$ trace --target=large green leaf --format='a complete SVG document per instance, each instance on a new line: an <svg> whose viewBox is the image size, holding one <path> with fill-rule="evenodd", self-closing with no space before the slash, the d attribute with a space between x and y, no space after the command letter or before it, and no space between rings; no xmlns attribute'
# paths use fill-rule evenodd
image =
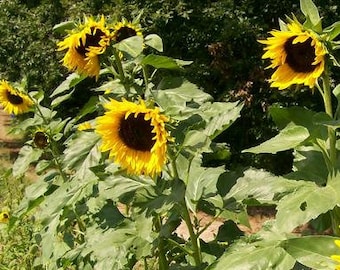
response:
<svg viewBox="0 0 340 270"><path fill-rule="evenodd" d="M112 270L127 269L129 261L134 255L137 260L150 255L152 251L152 243L155 237L153 230L153 226L152 219L139 216L133 221L127 220L118 227L114 229L108 229L104 231L102 229L91 227L86 231L86 239L87 245L83 252L83 256L90 253L92 258L94 258L96 262L95 269L103 269Z"/></svg>
<svg viewBox="0 0 340 270"><path fill-rule="evenodd" d="M53 91L50 97L52 97L51 98L61 94L67 91L85 79L87 77L84 75L80 75L76 73L72 73Z"/></svg>
<svg viewBox="0 0 340 270"><path fill-rule="evenodd" d="M212 140L217 136L223 131L227 129L240 115L243 105L237 102L215 102L213 103L206 103L201 106L202 113L199 113L206 122L207 123L206 127L204 131Z"/></svg>
<svg viewBox="0 0 340 270"><path fill-rule="evenodd" d="M300 7L302 12L306 17L307 18L307 22L310 22L312 27L317 27L316 31L317 30L321 30L321 24L320 26L321 20L320 16L318 10L318 9L312 0L300 0Z"/></svg>
<svg viewBox="0 0 340 270"><path fill-rule="evenodd" d="M145 65L149 65L152 66L157 69L180 69L181 67L178 62L174 59L166 56L162 56L153 54L149 54L142 59L141 64Z"/></svg>
<svg viewBox="0 0 340 270"><path fill-rule="evenodd" d="M339 248L334 244L334 241L339 239L338 238L327 236L304 236L302 237L289 239L283 242L281 246L293 257L299 262L304 265L313 269L324 270L335 269L335 263L331 260L330 256L339 254L340 252Z"/></svg>
<svg viewBox="0 0 340 270"><path fill-rule="evenodd" d="M121 175L114 175L107 177L104 181L100 181L98 187L100 194L100 196L106 199L110 199L114 201L116 201L122 196L126 194L137 190L143 188L153 185L155 183L151 180L136 179L125 177Z"/></svg>
<svg viewBox="0 0 340 270"><path fill-rule="evenodd" d="M202 199L215 196L217 193L217 189L216 184L220 175L225 171L223 167L209 168L205 168L201 166L199 162L193 162L187 175L187 178L184 180L187 186L185 194L185 199L190 209L194 212L196 212L198 202Z"/></svg>
<svg viewBox="0 0 340 270"><path fill-rule="evenodd" d="M140 55L142 53L143 49L143 38L139 36L133 36L128 38L127 38L118 43L114 44L114 47L121 51L125 52L132 56L132 57L136 57Z"/></svg>
<svg viewBox="0 0 340 270"><path fill-rule="evenodd" d="M305 186L310 186L314 187L316 184L303 181L299 181L291 180L279 176L275 176L267 172L260 170L253 169L249 169L245 171L243 176L238 179L235 185L229 191L224 198L225 200L234 199L239 202L245 201L250 199L254 199L261 203L272 204L276 204L280 197L277 195L283 194L290 193L301 188L305 188Z"/></svg>
<svg viewBox="0 0 340 270"><path fill-rule="evenodd" d="M25 145L20 149L18 157L15 161L12 167L12 173L14 177L16 177L24 175L28 169L31 163L38 161L41 156L43 152L43 150L38 148L35 148L31 146L27 145Z"/></svg>
<svg viewBox="0 0 340 270"><path fill-rule="evenodd" d="M156 102L167 112L170 111L174 117L182 114L187 110L192 111L194 108L187 107L188 103L194 103L201 104L212 99L211 96L200 89L194 84L182 78L168 78L163 79L158 86L158 90L154 94Z"/></svg>
<svg viewBox="0 0 340 270"><path fill-rule="evenodd" d="M312 182L300 181L304 186L287 195L280 200L277 206L276 222L281 231L290 232L297 227L306 223L311 220L316 218L321 214L333 209L338 204L340 204L340 175L336 175L330 177L326 186L318 186Z"/></svg>
<svg viewBox="0 0 340 270"><path fill-rule="evenodd" d="M206 269L209 270L219 270L223 269L244 270L248 269L261 270L267 269L284 270L292 269L295 263L295 259L290 255L282 248L276 245L270 246L261 247L256 247L249 245L245 245L237 251L231 252L227 252L220 257L216 262Z"/></svg>
<svg viewBox="0 0 340 270"><path fill-rule="evenodd" d="M149 34L144 38L144 42L146 45L151 47L155 49L160 52L163 52L163 43L161 37L155 34Z"/></svg>
<svg viewBox="0 0 340 270"><path fill-rule="evenodd" d="M281 130L279 134L257 146L249 148L242 152L259 153L270 153L274 154L280 151L288 150L296 147L299 145L309 137L309 132L305 127L301 126L297 126L290 122L285 128Z"/></svg>
<svg viewBox="0 0 340 270"><path fill-rule="evenodd" d="M98 147L98 143L100 139L99 135L93 132L80 132L76 137L71 139L66 143L67 147L64 152L63 165L68 169L75 169L80 170L83 172L93 166L98 165L99 160L101 155Z"/></svg>

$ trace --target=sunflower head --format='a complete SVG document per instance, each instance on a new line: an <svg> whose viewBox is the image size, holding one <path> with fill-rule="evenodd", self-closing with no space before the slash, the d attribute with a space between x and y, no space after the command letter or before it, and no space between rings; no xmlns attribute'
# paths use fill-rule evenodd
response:
<svg viewBox="0 0 340 270"><path fill-rule="evenodd" d="M8 223L9 219L10 215L9 217L9 212L7 211L3 211L1 212L0 213L0 223Z"/></svg>
<svg viewBox="0 0 340 270"><path fill-rule="evenodd" d="M109 29L105 25L105 19L102 15L100 20L96 21L91 17L89 18L85 17L84 23L79 25L76 29L73 29L65 39L57 44L59 51L68 50L62 60L64 66L68 68L71 71L75 71L81 74L84 74L91 77L99 77L100 66L99 55L104 53L109 44L111 39Z"/></svg>
<svg viewBox="0 0 340 270"><path fill-rule="evenodd" d="M97 118L96 132L101 135L102 139L101 152L109 151L109 157L111 158L129 173L137 175L148 175L153 176L161 172L162 168L166 161L166 155L168 138L168 134L165 128L165 124L169 119L160 113L158 108L151 109L146 107L145 103L141 100L139 104L123 100L120 102L115 100L111 100L105 105L106 111L104 115Z"/></svg>
<svg viewBox="0 0 340 270"><path fill-rule="evenodd" d="M276 87L280 89L284 89L294 84L303 84L311 88L313 88L317 80L322 74L324 70L326 50L323 44L319 39L316 34L310 31L303 29L302 25L295 21L291 21L287 26L287 29L280 31L274 30L269 33L273 35L265 40L260 40L259 42L266 45L262 58L268 58L272 61L268 68L276 69L272 75L270 81L272 87Z"/></svg>
<svg viewBox="0 0 340 270"><path fill-rule="evenodd" d="M30 108L33 104L33 101L25 94L16 89L13 88L9 83L8 81L4 80L0 81L0 103L4 110L5 111L10 114L14 114L16 115L24 113L30 110Z"/></svg>
<svg viewBox="0 0 340 270"><path fill-rule="evenodd" d="M113 26L113 31L112 35L113 39L116 43L121 42L121 41L130 37L137 36L143 36L142 33L140 25L136 23L130 22L125 19L123 19L123 20L117 23Z"/></svg>
<svg viewBox="0 0 340 270"><path fill-rule="evenodd" d="M42 149L46 148L47 147L49 143L49 139L47 134L42 130L37 130L34 134L33 139L34 145L39 148Z"/></svg>

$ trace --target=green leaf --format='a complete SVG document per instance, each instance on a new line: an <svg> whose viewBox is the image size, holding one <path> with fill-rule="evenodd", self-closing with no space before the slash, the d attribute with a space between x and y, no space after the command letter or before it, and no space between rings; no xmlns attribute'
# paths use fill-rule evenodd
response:
<svg viewBox="0 0 340 270"><path fill-rule="evenodd" d="M185 181L187 186L185 195L185 199L190 209L194 212L196 212L199 200L215 196L217 193L217 189L216 185L219 177L224 171L224 167L208 168L204 168L198 162L193 162L188 172L187 177L184 181Z"/></svg>
<svg viewBox="0 0 340 270"><path fill-rule="evenodd" d="M277 204L279 199L278 195L283 194L290 193L299 189L302 188L302 189L309 186L315 187L315 184L310 182L290 180L280 176L275 176L267 172L260 170L253 169L249 169L245 171L243 176L238 178L237 182L233 186L223 199L225 200L234 199L238 202L242 202L248 199L254 199L261 203L266 204Z"/></svg>
<svg viewBox="0 0 340 270"><path fill-rule="evenodd" d="M204 131L212 140L225 130L240 117L240 113L244 105L237 102L215 102L213 103L207 103L202 105L200 109L204 112L199 113L207 123Z"/></svg>
<svg viewBox="0 0 340 270"><path fill-rule="evenodd" d="M279 134L272 138L257 146L248 149L242 151L244 152L256 153L272 153L272 154L297 147L299 145L309 137L309 133L307 129L301 126L297 126L292 123L281 130Z"/></svg>
<svg viewBox="0 0 340 270"><path fill-rule="evenodd" d="M141 64L144 65L150 65L157 69L180 69L181 67L175 60L175 59L165 56L162 56L153 54L149 54L142 59Z"/></svg>
<svg viewBox="0 0 340 270"><path fill-rule="evenodd" d="M144 44L155 49L160 52L163 52L163 43L161 37L156 34L148 34L144 39Z"/></svg>
<svg viewBox="0 0 340 270"><path fill-rule="evenodd" d="M76 169L78 175L84 175L88 169L89 169L93 166L98 165L101 155L98 147L98 143L100 139L99 135L93 132L80 132L75 138L71 139L67 143L67 147L64 152L64 156L63 163L66 169Z"/></svg>
<svg viewBox="0 0 340 270"><path fill-rule="evenodd" d="M77 122L78 121L83 117L86 116L86 115L96 111L98 104L98 97L94 96L91 96L90 98L77 115L76 118Z"/></svg>
<svg viewBox="0 0 340 270"><path fill-rule="evenodd" d="M282 248L278 246L272 245L274 246L257 247L245 245L238 250L233 252L227 252L222 255L216 262L206 269L208 270L212 270L231 269L235 270L256 269L268 269L283 270L292 269L295 263L295 259L290 255Z"/></svg>
<svg viewBox="0 0 340 270"><path fill-rule="evenodd" d="M304 265L312 269L325 270L331 269L335 269L335 262L329 256L339 254L339 248L333 242L339 239L335 237L325 236L304 236L302 237L289 239L283 242L282 247L293 257L299 262Z"/></svg>
<svg viewBox="0 0 340 270"><path fill-rule="evenodd" d="M15 161L12 167L12 172L14 177L23 176L28 169L31 163L38 161L41 156L43 152L44 151L38 148L34 148L28 145L25 145L20 149L18 157Z"/></svg>
<svg viewBox="0 0 340 270"><path fill-rule="evenodd" d="M163 79L158 86L158 90L154 92L154 96L156 101L161 108L165 111L167 115L174 117L177 119L181 119L189 117L194 113L197 113L198 108L192 108L187 105L193 103L201 104L212 99L210 95L201 90L194 84L182 78L168 78Z"/></svg>
<svg viewBox="0 0 340 270"><path fill-rule="evenodd" d="M312 219L316 218L321 214L333 209L336 205L340 203L340 178L338 174L329 178L325 187L321 187L311 182L300 181L305 186L287 195L280 200L277 206L276 222L281 231L290 232L297 227L306 223Z"/></svg>
<svg viewBox="0 0 340 270"><path fill-rule="evenodd" d="M308 21L308 18L314 27L319 25L321 20L318 10L318 9L312 0L300 0L300 7L302 12L306 17Z"/></svg>
<svg viewBox="0 0 340 270"><path fill-rule="evenodd" d="M293 172L289 173L286 177L300 180L302 179L314 182L320 186L325 184L327 179L328 173L329 173L322 154L319 147L315 146L302 146L295 149L294 154Z"/></svg>
<svg viewBox="0 0 340 270"><path fill-rule="evenodd" d="M69 99L72 95L75 89L73 89L73 90L67 93L57 97L52 100L51 104L52 108L54 108L64 101Z"/></svg>
<svg viewBox="0 0 340 270"><path fill-rule="evenodd" d="M329 26L324 29L324 32L328 34L328 40L332 41L333 40L340 34L340 22L338 21Z"/></svg>
<svg viewBox="0 0 340 270"><path fill-rule="evenodd" d="M55 25L52 29L57 33L63 34L67 33L68 30L71 30L75 28L76 26L76 24L72 21L65 21L67 22L62 22L58 24Z"/></svg>
<svg viewBox="0 0 340 270"><path fill-rule="evenodd" d="M63 93L71 88L75 86L86 78L86 76L84 75L80 75L76 73L72 73L53 91L50 97L52 97L51 98L55 96Z"/></svg>
<svg viewBox="0 0 340 270"><path fill-rule="evenodd" d="M115 48L119 50L127 53L133 57L137 57L138 56L142 53L143 49L143 38L139 36L133 36L123 40L120 42L113 45Z"/></svg>
<svg viewBox="0 0 340 270"><path fill-rule="evenodd" d="M149 181L143 181L140 179L136 180L131 178L125 177L121 175L116 175L108 177L103 181L100 181L98 187L101 197L115 201L116 201L123 195L137 190L143 188L153 185L155 185L153 181L147 182Z"/></svg>

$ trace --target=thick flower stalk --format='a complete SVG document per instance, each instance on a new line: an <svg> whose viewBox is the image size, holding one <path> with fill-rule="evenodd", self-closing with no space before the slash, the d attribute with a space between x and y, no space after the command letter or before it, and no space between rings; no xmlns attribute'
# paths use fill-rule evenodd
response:
<svg viewBox="0 0 340 270"><path fill-rule="evenodd" d="M167 117L161 114L158 108L147 108L143 100L138 104L123 99L121 102L115 100L111 100L105 106L106 111L104 115L97 118L96 132L102 136L101 152L109 151L109 157L111 158L129 173L137 175L147 175L154 176L160 173L166 161L167 144L169 137L164 124L168 121Z"/></svg>
<svg viewBox="0 0 340 270"><path fill-rule="evenodd" d="M280 89L285 89L294 84L302 84L311 88L315 86L317 79L323 74L325 63L325 56L327 51L323 44L319 39L316 34L311 31L304 29L302 25L295 21L291 21L285 30L274 30L269 33L273 36L267 38L266 40L259 40L259 42L266 45L265 52L262 57L264 59L270 58L271 62L268 68L276 69L270 78L271 87L276 87Z"/></svg>
<svg viewBox="0 0 340 270"><path fill-rule="evenodd" d="M6 113L18 115L29 111L32 105L33 105L33 101L24 93L19 91L19 90L13 88L7 81L3 80L0 83L0 103Z"/></svg>
<svg viewBox="0 0 340 270"><path fill-rule="evenodd" d="M96 22L92 17L88 18L86 16L84 24L80 24L77 28L72 30L66 38L58 43L58 51L68 50L62 60L64 66L68 68L69 70L92 77L98 78L100 70L100 64L99 55L103 54L108 46L110 45L111 37L109 29L105 26L105 19L103 15L100 20Z"/></svg>

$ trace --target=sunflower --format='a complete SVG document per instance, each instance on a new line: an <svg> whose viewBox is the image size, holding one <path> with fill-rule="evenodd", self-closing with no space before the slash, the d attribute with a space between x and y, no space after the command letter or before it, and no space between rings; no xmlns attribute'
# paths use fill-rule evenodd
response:
<svg viewBox="0 0 340 270"><path fill-rule="evenodd" d="M73 29L65 39L57 44L59 51L68 50L62 60L64 66L68 68L69 70L92 77L98 78L100 69L99 55L104 53L110 42L110 34L109 30L105 25L105 19L102 15L101 18L98 22L91 17L89 18L85 17L84 24L80 24L76 29Z"/></svg>
<svg viewBox="0 0 340 270"><path fill-rule="evenodd" d="M303 84L311 88L313 88L317 80L322 74L324 70L326 50L322 43L313 32L303 29L301 24L295 21L292 21L287 25L287 29L282 31L274 30L269 33L273 36L259 42L266 45L264 49L266 51L261 58L265 59L267 58L271 59L271 64L267 68L277 68L270 78L271 87L276 87L280 89L284 89L294 84Z"/></svg>
<svg viewBox="0 0 340 270"><path fill-rule="evenodd" d="M13 88L7 81L3 80L1 81L0 82L0 103L5 111L10 114L14 114L16 115L24 113L28 111L33 104L33 101L25 94Z"/></svg>
<svg viewBox="0 0 340 270"><path fill-rule="evenodd" d="M7 211L3 211L1 212L0 213L0 223L8 223L9 219L9 212Z"/></svg>
<svg viewBox="0 0 340 270"><path fill-rule="evenodd" d="M33 139L34 145L39 148L42 149L46 148L48 146L49 142L49 138L47 134L42 129L38 129L34 134Z"/></svg>
<svg viewBox="0 0 340 270"><path fill-rule="evenodd" d="M130 22L125 19L123 19L123 20L117 23L113 26L113 31L112 35L113 39L116 43L121 42L121 41L130 37L136 36L140 36L143 37L140 25L136 23Z"/></svg>
<svg viewBox="0 0 340 270"><path fill-rule="evenodd" d="M169 119L160 113L159 108L148 109L142 99L139 104L137 104L124 99L120 102L115 100L110 100L105 106L106 111L104 115L97 118L96 132L102 136L101 152L110 151L108 156L131 174L153 176L161 172L162 168L166 161L166 157L168 134L165 128L165 123Z"/></svg>
<svg viewBox="0 0 340 270"><path fill-rule="evenodd" d="M333 260L339 263L340 263L340 255L332 255L331 258ZM340 247L340 240L336 240L334 241L337 246ZM335 270L340 270L340 264L336 266Z"/></svg>

